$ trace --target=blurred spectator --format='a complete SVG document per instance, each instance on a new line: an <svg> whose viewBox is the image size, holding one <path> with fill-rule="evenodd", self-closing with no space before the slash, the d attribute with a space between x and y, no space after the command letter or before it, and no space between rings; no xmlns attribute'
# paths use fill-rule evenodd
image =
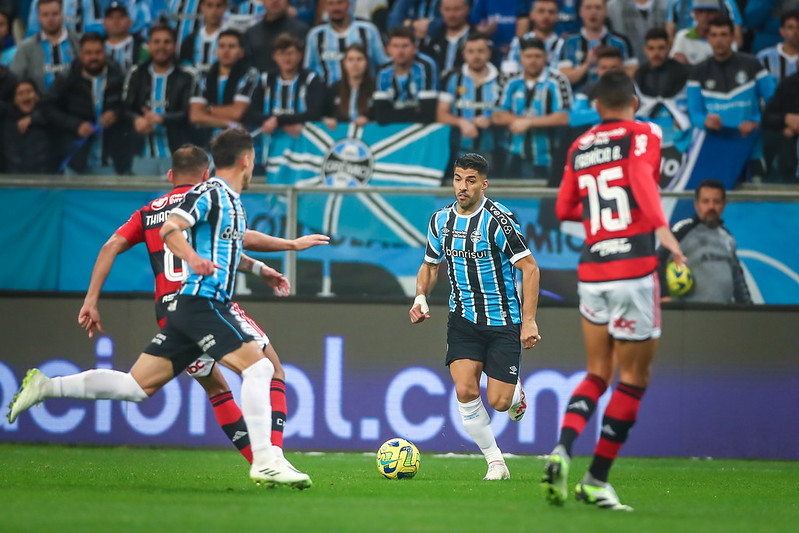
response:
<svg viewBox="0 0 799 533"><path fill-rule="evenodd" d="M464 61L462 55L463 48L470 30L469 17L470 8L467 0L441 0L440 6L443 24L436 32L426 38L421 48L422 52L431 57L435 62L439 71L443 73L452 70L459 70Z"/></svg>
<svg viewBox="0 0 799 533"><path fill-rule="evenodd" d="M499 100L501 89L497 68L489 61L492 54L490 40L485 34L473 33L468 36L464 50L464 64L461 69L451 71L443 77L437 112L437 121L452 126L452 154L455 159L460 153L476 152L489 155L497 148L496 137L491 129L491 116Z"/></svg>
<svg viewBox="0 0 799 533"><path fill-rule="evenodd" d="M289 13L289 0L263 0L265 11L263 20L252 27L245 33L245 55L260 72L267 72L278 68L273 58L273 43L277 36L286 33L290 34L299 39L304 40L308 31L308 27L294 16Z"/></svg>
<svg viewBox="0 0 799 533"><path fill-rule="evenodd" d="M146 44L141 36L131 34L132 21L124 4L114 1L105 9L103 24L106 36L105 47L109 57L117 63L125 73L133 66L146 61L149 57Z"/></svg>
<svg viewBox="0 0 799 533"><path fill-rule="evenodd" d="M0 9L0 65L9 66L11 63L16 52L16 48L11 31L12 18L8 12Z"/></svg>
<svg viewBox="0 0 799 533"><path fill-rule="evenodd" d="M389 31L400 26L409 26L413 28L416 41L419 42L423 41L428 34L428 27L432 19L436 17L439 11L439 0L395 0L393 5L389 13L387 24Z"/></svg>
<svg viewBox="0 0 799 533"><path fill-rule="evenodd" d="M770 130L771 135L765 147L767 162L774 164L774 170L782 181L789 183L799 183L799 161L796 157L799 153L799 96L799 73L795 73L782 80L766 107L763 120L764 126Z"/></svg>
<svg viewBox="0 0 799 533"><path fill-rule="evenodd" d="M279 128L296 137L300 135L304 123L321 120L324 112L327 89L320 77L314 72L301 67L303 54L302 41L289 34L282 34L274 41L274 60L278 66L277 70L262 74L253 94L246 121L254 126L259 126L263 135L255 139L256 147L256 158L260 164L265 164L268 154L269 136Z"/></svg>
<svg viewBox="0 0 799 533"><path fill-rule="evenodd" d="M686 264L691 270L694 280L693 288L678 300L692 302L753 304L745 281L741 264L736 253L736 243L734 238L725 226L721 217L726 206L726 192L722 183L714 179L707 179L698 184L695 193L694 205L696 213L695 217L678 221L671 229L686 257ZM666 280L665 269L671 258L670 252L661 245L658 249L658 272L660 279L661 297L662 301L671 301Z"/></svg>
<svg viewBox="0 0 799 533"><path fill-rule="evenodd" d="M164 0L113 0L110 2L107 0L102 0L101 5L109 6L110 4L117 3L124 5L131 20L131 24L130 33L146 40L149 35L149 28L153 23L156 16L160 14L159 12L164 10L166 5Z"/></svg>
<svg viewBox="0 0 799 533"><path fill-rule="evenodd" d="M352 122L361 127L373 119L373 96L375 89L375 82L369 70L369 65L365 47L357 43L351 45L347 48L343 62L342 78L331 86L328 92L328 102L325 122L328 128L332 130L336 128L338 122Z"/></svg>
<svg viewBox="0 0 799 533"><path fill-rule="evenodd" d="M594 92L597 82L591 82L584 85L574 95L574 102L569 114L569 126L577 129L569 136L574 139L588 128L601 122L600 116L596 109ZM624 70L624 65L621 50L612 46L597 48L597 78L612 70Z"/></svg>
<svg viewBox="0 0 799 533"><path fill-rule="evenodd" d="M351 0L351 4L354 6L353 15L357 18L372 21L382 34L388 33L388 24L389 4L394 0ZM325 0L321 0L320 4L324 4Z"/></svg>
<svg viewBox="0 0 799 533"><path fill-rule="evenodd" d="M646 61L636 72L635 78L639 99L639 108L636 114L639 118L653 122L660 126L663 134L662 142L663 146L676 145L680 151L684 152L690 139L691 125L687 107L686 86L690 68L686 65L668 57L669 51L668 33L662 28L654 28L647 32L644 50Z"/></svg>
<svg viewBox="0 0 799 533"><path fill-rule="evenodd" d="M607 5L609 24L613 30L627 37L630 42L634 54L640 63L645 60L644 49L646 32L651 28L664 26L666 21L666 14L669 0L608 0Z"/></svg>
<svg viewBox="0 0 799 533"><path fill-rule="evenodd" d="M14 90L17 84L17 77L11 72L9 68L1 64L0 65L0 103L9 103L13 100Z"/></svg>
<svg viewBox="0 0 799 533"><path fill-rule="evenodd" d="M693 27L680 30L674 39L671 51L671 57L683 63L695 65L711 56L713 52L707 38L711 20L721 16L718 0L694 0L693 19L695 23Z"/></svg>
<svg viewBox="0 0 799 533"><path fill-rule="evenodd" d="M127 132L122 117L122 95L124 75L117 63L107 61L103 37L97 33L91 32L83 35L80 40L78 60L73 61L68 72L59 74L41 101L41 110L50 125L59 129L56 140L58 157L62 162L69 158L68 167L76 173L109 175L128 171L130 162L125 136Z"/></svg>
<svg viewBox="0 0 799 533"><path fill-rule="evenodd" d="M223 28L223 21L228 5L228 0L200 0L199 8L203 21L196 30L185 38L180 48L179 58L182 65L194 67L202 77L216 60L217 55L216 51L219 35Z"/></svg>
<svg viewBox="0 0 799 533"><path fill-rule="evenodd" d="M732 21L725 17L718 17L710 22L708 41L714 51L712 56L694 67L690 75L687 87L688 106L691 120L694 127L704 129L710 134L718 132L723 128L736 128L744 138L757 131L761 121L761 101L768 102L775 90L774 80L754 56L735 52L733 48L734 38ZM757 142L751 156L754 161L762 157L762 146ZM753 176L761 175L765 170L753 165Z"/></svg>
<svg viewBox="0 0 799 533"><path fill-rule="evenodd" d="M754 0L745 3L744 20L749 31L753 33L750 49L754 54L765 48L776 45L782 38L780 28L782 24L781 15L790 11L799 10L799 0Z"/></svg>
<svg viewBox="0 0 799 533"><path fill-rule="evenodd" d="M378 72L376 85L377 89L374 95L374 111L376 120L382 124L395 123L430 123L435 121L437 104L437 88L438 76L435 64L431 58L418 52L415 42L413 30L407 27L398 27L391 31L387 48L393 62L384 65Z"/></svg>
<svg viewBox="0 0 799 533"><path fill-rule="evenodd" d="M295 12L294 15L298 19L305 24L310 27L315 25L317 21L318 4L317 0L291 0L291 5Z"/></svg>
<svg viewBox="0 0 799 533"><path fill-rule="evenodd" d="M490 36L499 56L504 57L508 52L511 42L516 34L517 0L475 0L472 6L470 20L475 29Z"/></svg>
<svg viewBox="0 0 799 533"><path fill-rule="evenodd" d="M666 17L666 29L670 37L674 39L677 32L689 29L695 24L691 21L694 16L693 10L698 9L696 0L670 0ZM733 20L736 47L742 44L742 34L741 27L743 23L740 11L736 0L713 0L721 15L725 16ZM759 2L762 0L755 0Z"/></svg>
<svg viewBox="0 0 799 533"><path fill-rule="evenodd" d="M200 27L202 20L199 10L201 0L162 0L166 5L166 10L159 15L159 21L168 23L177 33L176 48L179 52L182 48L183 41Z"/></svg>
<svg viewBox="0 0 799 533"><path fill-rule="evenodd" d="M31 79L19 81L14 89L13 104L0 103L0 115L2 119L1 139L0 166L3 172L19 174L48 174L54 172L57 165L54 157L47 124L42 114L37 108L40 96L36 83Z"/></svg>
<svg viewBox="0 0 799 533"><path fill-rule="evenodd" d="M561 50L561 55L557 68L564 74L575 89L588 82L594 82L598 81L597 70L597 46L614 46L620 49L629 75L633 74L638 62L633 54L629 41L625 36L610 31L605 24L607 13L607 8L604 0L582 0L579 12L583 25L579 33L564 37L564 43Z"/></svg>
<svg viewBox="0 0 799 533"><path fill-rule="evenodd" d="M235 29L243 33L253 26L259 23L263 18L265 11L262 0L247 0L230 9L226 19L226 27Z"/></svg>
<svg viewBox="0 0 799 533"><path fill-rule="evenodd" d="M189 119L192 124L205 130L206 135L201 135L201 145L205 146L220 128L232 127L241 121L250 104L253 92L259 80L259 72L253 67L249 67L244 60L243 36L235 30L227 29L218 34L217 59L196 85L195 92L190 101Z"/></svg>
<svg viewBox="0 0 799 533"><path fill-rule="evenodd" d="M182 145L193 140L191 127L188 122L189 102L195 81L192 75L175 63L176 33L174 29L164 24L156 24L150 29L149 50L151 58L146 62L132 67L126 78L124 98L125 111L135 130L133 169L134 174L162 176L169 170L171 163L171 153Z"/></svg>
<svg viewBox="0 0 799 533"><path fill-rule="evenodd" d="M97 0L61 0L61 4L64 22L65 27L79 35L86 32L102 32L102 12ZM26 31L26 37L32 36L39 32L43 29L41 22L37 14L37 6L43 2L40 0L33 0L31 4Z"/></svg>
<svg viewBox="0 0 799 533"><path fill-rule="evenodd" d="M307 37L304 62L304 66L320 75L327 85L331 85L341 78L341 62L344 56L344 52L349 44L358 43L365 45L370 62L370 68L374 73L378 67L388 62L390 58L386 54L379 31L371 22L353 19L349 11L349 0L325 0L325 8L329 21L310 30Z"/></svg>
<svg viewBox="0 0 799 533"><path fill-rule="evenodd" d="M582 0L556 0L558 5L558 21L553 31L562 36L572 33L576 33L580 30L582 22L577 14ZM517 25L516 36L522 36L530 30L532 22L529 18L531 11L535 4L535 0L518 0L517 5Z"/></svg>
<svg viewBox="0 0 799 533"><path fill-rule="evenodd" d="M522 71L520 60L520 48L519 44L521 39L539 38L544 42L547 49L548 66L555 68L559 60L564 39L554 32L558 19L558 4L556 0L536 0L529 14L529 19L532 25L532 30L527 32L521 37L515 37L511 43L509 52L506 59L502 64L503 75L514 76Z"/></svg>
<svg viewBox="0 0 799 533"><path fill-rule="evenodd" d="M761 50L756 56L769 72L777 84L788 76L796 72L799 59L799 11L794 10L786 12L781 16L780 33L784 41L772 47Z"/></svg>
<svg viewBox="0 0 799 533"><path fill-rule="evenodd" d="M57 73L68 70L69 64L77 55L78 43L77 36L64 26L61 0L39 0L36 11L41 31L27 38L19 45L11 65L11 69L20 79L31 78L36 82L40 91L50 86L53 82Z"/></svg>
<svg viewBox="0 0 799 533"><path fill-rule="evenodd" d="M524 39L520 43L523 74L508 81L497 107L492 116L493 124L508 126L513 135L510 151L513 155L507 173L512 176L547 180L552 172L555 143L554 128L567 125L572 101L571 88L565 76L547 66L546 46L540 38Z"/></svg>

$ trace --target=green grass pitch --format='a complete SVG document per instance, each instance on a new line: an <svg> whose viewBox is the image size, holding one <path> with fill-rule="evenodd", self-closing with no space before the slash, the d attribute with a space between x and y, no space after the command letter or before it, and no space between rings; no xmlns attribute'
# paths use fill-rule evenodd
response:
<svg viewBox="0 0 799 533"><path fill-rule="evenodd" d="M633 514L604 511L571 500L561 509L546 505L538 484L544 461L532 456L507 458L512 478L504 482L483 482L485 460L471 456L439 457L422 452L422 469L413 480L388 481L377 473L373 454L287 454L296 466L312 475L314 488L302 492L285 488L269 489L257 487L248 480L246 462L234 451L4 444L0 444L0 529L4 531L108 532L151 531L374 532L583 532L712 532L795 531L799 520L799 466L798 462L620 458L610 478L623 502L635 507ZM570 484L574 485L587 466L588 457L574 459Z"/></svg>

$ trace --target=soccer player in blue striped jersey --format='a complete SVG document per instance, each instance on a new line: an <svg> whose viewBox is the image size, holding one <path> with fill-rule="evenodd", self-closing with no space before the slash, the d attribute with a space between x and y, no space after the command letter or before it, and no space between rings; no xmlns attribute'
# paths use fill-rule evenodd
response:
<svg viewBox="0 0 799 533"><path fill-rule="evenodd" d="M452 133L460 133L455 148L459 151L459 155L478 150L484 153L493 151L497 145L494 132L491 128L491 115L500 97L501 87L497 69L490 61L492 52L489 38L485 34L473 33L467 37L463 52L465 63L460 69L449 72L443 77L437 112L437 121L459 128Z"/></svg>
<svg viewBox="0 0 799 533"><path fill-rule="evenodd" d="M378 72L376 83L376 90L373 96L375 117L381 124L404 122L431 123L435 121L438 95L437 90L438 76L436 64L431 58L418 52L414 38L413 30L409 27L399 27L392 30L389 38L388 49L392 62L382 66Z"/></svg>
<svg viewBox="0 0 799 533"><path fill-rule="evenodd" d="M780 18L780 33L785 41L774 46L764 49L758 53L757 57L769 72L777 84L790 75L796 72L799 61L799 10L791 10L782 14Z"/></svg>
<svg viewBox="0 0 799 533"><path fill-rule="evenodd" d="M596 70L596 49L600 46L614 46L622 50L625 65L628 75L632 76L638 65L638 60L634 55L629 40L623 35L615 33L609 30L605 23L607 16L606 0L582 0L579 12L584 25L580 32L565 37L557 67L569 80L575 89L586 82L595 82L599 79Z"/></svg>
<svg viewBox="0 0 799 533"><path fill-rule="evenodd" d="M69 376L49 379L37 369L30 369L10 407L8 418L13 421L22 412L47 398L114 399L141 402L150 397L204 353L242 376L241 407L250 438L253 461L248 475L257 484L284 485L302 489L312 486L310 478L292 466L271 444L272 416L270 384L275 368L255 339L256 331L247 323L237 319L231 306L231 298L242 248L267 249L273 238L247 229L246 215L240 197L251 181L255 155L251 138L248 131L239 128L226 130L211 143L217 176L192 188L179 206L172 211L159 232L162 240L175 256L187 263L189 274L176 297L167 307L165 325L140 355L128 374L112 370L92 370Z"/></svg>
<svg viewBox="0 0 799 533"><path fill-rule="evenodd" d="M530 349L541 339L536 321L539 286L539 270L515 216L504 206L486 197L488 163L481 155L472 153L456 159L453 180L456 202L434 213L430 221L424 260L417 276L416 298L409 314L412 325L432 317L426 299L437 281L440 263L445 260L452 290L449 303L446 363L453 379L464 427L483 453L489 466L484 480L505 480L510 475L490 425L490 420L481 398L480 378L483 371L487 376L487 400L497 411L508 411L512 420L520 420L526 409L526 402L520 379L521 348ZM516 291L515 269L522 271L522 303Z"/></svg>
<svg viewBox="0 0 799 533"><path fill-rule="evenodd" d="M347 48L350 44L359 43L366 47L372 74L376 73L377 68L390 60L385 51L379 30L370 22L353 18L349 11L349 0L325 0L325 8L329 22L316 26L308 32L305 50L304 67L315 72L330 86L342 77L342 62Z"/></svg>
<svg viewBox="0 0 799 533"><path fill-rule="evenodd" d="M509 172L518 177L530 177L538 179L547 179L551 173L554 141L552 133L553 128L568 125L569 113L572 103L571 89L565 77L555 70L546 66L547 58L544 41L536 38L521 41L521 59L524 70L523 74L509 81L506 85L492 119L495 124L508 127L513 135L511 149L512 157Z"/></svg>

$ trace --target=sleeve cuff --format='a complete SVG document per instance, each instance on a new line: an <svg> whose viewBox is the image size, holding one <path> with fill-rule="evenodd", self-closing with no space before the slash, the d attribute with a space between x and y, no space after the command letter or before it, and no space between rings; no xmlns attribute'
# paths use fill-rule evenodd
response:
<svg viewBox="0 0 799 533"><path fill-rule="evenodd" d="M195 226L196 220L192 215L180 208L174 208L170 213L170 215L176 215L182 218L188 222L191 226Z"/></svg>
<svg viewBox="0 0 799 533"><path fill-rule="evenodd" d="M532 254L532 252L528 249L515 255L510 258L511 265L516 263L520 260Z"/></svg>

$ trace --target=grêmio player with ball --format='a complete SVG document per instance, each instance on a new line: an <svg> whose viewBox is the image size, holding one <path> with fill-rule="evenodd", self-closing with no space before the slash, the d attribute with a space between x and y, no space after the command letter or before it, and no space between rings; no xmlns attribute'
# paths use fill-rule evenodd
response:
<svg viewBox="0 0 799 533"><path fill-rule="evenodd" d="M634 121L637 100L633 82L624 72L612 71L601 76L595 88L596 108L603 122L577 138L570 148L556 204L556 213L561 220L582 221L586 235L578 269L578 297L587 356L587 375L572 393L563 421L558 443L546 462L542 485L549 503L563 505L567 495L568 473L573 443L582 431L619 367L619 381L603 416L602 429L589 470L576 486L576 499L604 508L630 511L630 507L622 504L608 480L609 470L636 419L641 399L649 383L651 367L660 335L660 293L658 284L655 236L671 252L678 267L684 266L685 258L678 242L670 230L662 208L658 187L661 158L661 133L658 125Z"/></svg>
<svg viewBox="0 0 799 533"><path fill-rule="evenodd" d="M721 217L726 205L726 192L722 183L714 179L705 179L697 185L694 195L695 216L678 222L671 228L681 246L693 275L693 287L685 295L679 295L680 301L718 303L736 303L751 304L752 300L744 278L742 267L736 253L736 240L725 226ZM666 278L666 267L669 263L671 252L662 245L658 250L659 268L662 301L669 301L673 295L676 299L678 294L670 294Z"/></svg>
<svg viewBox="0 0 799 533"><path fill-rule="evenodd" d="M541 339L535 318L539 291L539 270L514 215L503 205L486 197L488 163L482 156L471 152L460 157L454 163L453 185L456 202L434 213L430 220L424 260L417 276L416 298L409 314L412 323L417 324L430 317L426 297L436 284L440 261L446 260L452 289L447 327L447 364L454 382L459 409L465 429L482 451L489 466L484 480L505 480L510 475L490 425L490 419L481 398L480 379L483 372L487 375L487 397L490 405L498 411L507 411L513 420L521 419L527 407L520 379L521 348L530 349ZM515 281L515 269L522 272L523 304L518 300Z"/></svg>

